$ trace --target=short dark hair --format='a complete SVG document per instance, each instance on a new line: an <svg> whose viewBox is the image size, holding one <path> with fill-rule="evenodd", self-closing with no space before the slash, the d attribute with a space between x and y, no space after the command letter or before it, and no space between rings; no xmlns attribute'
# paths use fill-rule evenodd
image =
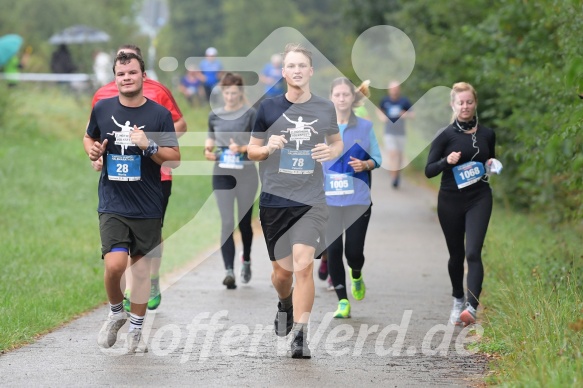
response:
<svg viewBox="0 0 583 388"><path fill-rule="evenodd" d="M139 62L142 73L146 72L145 71L145 64L141 56L138 55L132 52L127 53L123 51L117 55L112 68L114 75L116 74L115 67L118 62L121 64L125 64L130 63L131 59L135 59Z"/></svg>
<svg viewBox="0 0 583 388"><path fill-rule="evenodd" d="M228 72L224 74L219 83L221 87L225 87L236 86L242 87L244 84L243 79L239 74L235 73Z"/></svg>
<svg viewBox="0 0 583 388"><path fill-rule="evenodd" d="M124 49L130 50L134 52L139 56L142 57L142 53L140 48L138 47L140 46L129 44L125 44L120 46L119 47L117 51L117 52L124 51Z"/></svg>

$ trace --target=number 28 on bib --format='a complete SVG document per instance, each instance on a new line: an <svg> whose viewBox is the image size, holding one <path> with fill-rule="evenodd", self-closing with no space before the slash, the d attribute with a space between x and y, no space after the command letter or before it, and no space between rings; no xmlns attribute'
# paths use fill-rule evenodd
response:
<svg viewBox="0 0 583 388"><path fill-rule="evenodd" d="M109 180L124 181L137 181L141 179L141 159L140 155L129 155L107 154L107 171Z"/></svg>

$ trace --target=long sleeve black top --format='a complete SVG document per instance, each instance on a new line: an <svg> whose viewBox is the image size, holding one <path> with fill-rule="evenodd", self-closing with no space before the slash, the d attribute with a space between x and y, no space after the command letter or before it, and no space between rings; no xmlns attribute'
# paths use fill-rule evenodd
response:
<svg viewBox="0 0 583 388"><path fill-rule="evenodd" d="M432 142L425 169L425 174L429 179L442 173L440 189L447 191L460 191L457 186L452 170L455 165L448 164L446 158L452 152L461 152L460 158L456 166L473 160L485 164L488 159L495 158L495 134L492 129L479 125L475 135L477 141L473 145L472 135L458 131L452 124L442 130ZM490 185L483 179L473 184L462 189L461 191L478 189Z"/></svg>

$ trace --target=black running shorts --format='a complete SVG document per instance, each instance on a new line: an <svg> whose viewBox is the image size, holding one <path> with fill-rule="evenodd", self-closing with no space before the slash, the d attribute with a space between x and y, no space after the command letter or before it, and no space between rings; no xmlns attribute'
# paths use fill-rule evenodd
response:
<svg viewBox="0 0 583 388"><path fill-rule="evenodd" d="M102 257L114 248L127 248L131 253L132 257L149 255L153 258L160 258L160 252L159 246L161 242L161 219L145 219L127 218L119 215L108 213L99 213Z"/></svg>
<svg viewBox="0 0 583 388"><path fill-rule="evenodd" d="M321 254L325 249L325 232L328 216L328 208L326 204L284 208L260 207L260 220L269 255L271 261L282 259L291 255L293 245L298 244L302 244L314 247L316 250L316 259L320 258Z"/></svg>

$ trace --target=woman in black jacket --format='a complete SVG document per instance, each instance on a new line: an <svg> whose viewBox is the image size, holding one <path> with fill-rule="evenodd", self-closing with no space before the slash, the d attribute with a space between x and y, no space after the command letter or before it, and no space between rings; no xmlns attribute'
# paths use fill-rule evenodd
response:
<svg viewBox="0 0 583 388"><path fill-rule="evenodd" d="M426 177L431 178L442 173L437 212L449 252L448 270L452 286L453 306L450 317L451 324L458 325L475 323L484 274L481 253L492 210L492 194L486 173L495 158L495 134L493 130L478 123L477 108L477 93L469 83L460 82L453 85L451 93L451 104L453 111L453 122L443 130L432 142L425 170ZM467 300L464 296L463 280L465 258L468 264L467 289Z"/></svg>

